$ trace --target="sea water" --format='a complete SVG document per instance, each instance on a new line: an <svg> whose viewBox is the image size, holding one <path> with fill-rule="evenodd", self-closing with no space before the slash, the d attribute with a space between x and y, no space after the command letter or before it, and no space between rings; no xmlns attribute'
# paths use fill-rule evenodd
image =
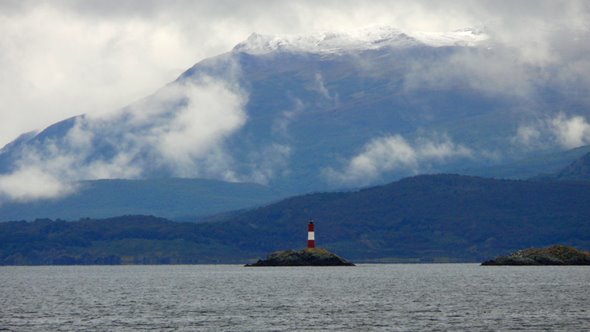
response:
<svg viewBox="0 0 590 332"><path fill-rule="evenodd" d="M247 268L235 265L141 266L84 266L0 267L0 330L49 331L95 330L102 331L166 330L207 331L311 331L334 330L368 331L373 330L398 331L477 330L574 331L590 330L590 267L484 267L473 264L431 264L403 265L390 264L386 265L360 265L356 267L265 267Z"/></svg>

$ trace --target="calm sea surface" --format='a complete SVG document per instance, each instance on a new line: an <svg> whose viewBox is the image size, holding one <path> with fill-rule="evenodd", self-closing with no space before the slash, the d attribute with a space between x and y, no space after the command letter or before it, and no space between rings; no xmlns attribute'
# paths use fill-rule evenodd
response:
<svg viewBox="0 0 590 332"><path fill-rule="evenodd" d="M212 331L391 330L409 331L426 330L476 330L577 331L590 330L590 267L483 267L473 264L441 264L437 265L362 265L350 268L309 267L261 268L245 268L235 265L152 266L0 267L0 330L51 331L94 330L203 330Z"/></svg>

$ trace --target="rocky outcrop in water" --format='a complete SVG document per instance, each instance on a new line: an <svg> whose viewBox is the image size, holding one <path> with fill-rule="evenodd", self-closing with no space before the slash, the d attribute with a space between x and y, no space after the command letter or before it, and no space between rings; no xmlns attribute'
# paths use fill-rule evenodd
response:
<svg viewBox="0 0 590 332"><path fill-rule="evenodd" d="M582 251L572 247L560 245L556 245L548 248L533 248L520 250L507 256L501 256L491 260L482 263L482 265L538 265L590 265L590 252L586 251Z"/></svg>
<svg viewBox="0 0 590 332"><path fill-rule="evenodd" d="M248 267L269 266L354 266L354 264L332 253L325 249L319 248L309 248L301 250L292 250L278 251L271 254L265 259L252 264L245 265Z"/></svg>

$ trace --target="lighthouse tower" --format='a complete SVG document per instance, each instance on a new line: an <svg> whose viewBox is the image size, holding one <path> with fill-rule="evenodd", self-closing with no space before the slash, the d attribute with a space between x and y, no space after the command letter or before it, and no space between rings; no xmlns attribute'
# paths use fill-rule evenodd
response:
<svg viewBox="0 0 590 332"><path fill-rule="evenodd" d="M308 249L315 248L315 241L314 228L314 224L313 220L310 220L308 226L308 240L307 247Z"/></svg>

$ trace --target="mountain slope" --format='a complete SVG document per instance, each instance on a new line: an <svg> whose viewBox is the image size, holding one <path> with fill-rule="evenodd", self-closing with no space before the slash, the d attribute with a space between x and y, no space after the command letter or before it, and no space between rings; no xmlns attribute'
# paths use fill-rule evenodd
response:
<svg viewBox="0 0 590 332"><path fill-rule="evenodd" d="M481 176L486 177L510 179L521 179L536 178L543 174L543 177L548 174L558 173L571 164L590 152L590 146L586 145L574 149L550 153L542 153L538 155L531 156L505 164L501 164L474 169L459 170L458 173L465 175Z"/></svg>
<svg viewBox="0 0 590 332"><path fill-rule="evenodd" d="M546 177L547 178L559 180L571 180L590 181L590 153L588 153L573 162L569 165L558 172L555 173Z"/></svg>

